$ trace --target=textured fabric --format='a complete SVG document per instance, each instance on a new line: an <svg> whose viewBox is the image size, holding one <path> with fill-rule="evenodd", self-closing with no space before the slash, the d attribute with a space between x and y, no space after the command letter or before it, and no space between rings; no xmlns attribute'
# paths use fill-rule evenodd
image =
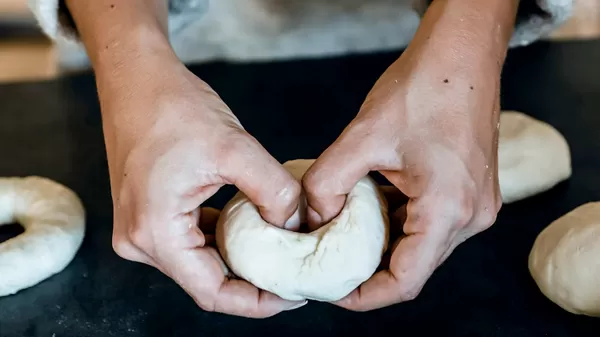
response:
<svg viewBox="0 0 600 337"><path fill-rule="evenodd" d="M521 0L514 32L508 47L524 46L528 45L542 37L546 36L566 21L572 13L575 0ZM423 15L428 6L433 0L416 0L416 8L420 15Z"/></svg>
<svg viewBox="0 0 600 337"><path fill-rule="evenodd" d="M405 47L411 40L425 11L431 0L223 0L216 1L201 0L170 0L169 5L169 31L171 42L176 53L185 62L202 62L214 60L248 61L318 57L360 52L383 51ZM86 67L88 63L83 47L78 43L76 30L65 6L61 0L29 0L30 5L44 32L57 41L61 66L68 68ZM572 10L574 0L522 0L516 28L509 46L527 45L552 31L568 18Z"/></svg>

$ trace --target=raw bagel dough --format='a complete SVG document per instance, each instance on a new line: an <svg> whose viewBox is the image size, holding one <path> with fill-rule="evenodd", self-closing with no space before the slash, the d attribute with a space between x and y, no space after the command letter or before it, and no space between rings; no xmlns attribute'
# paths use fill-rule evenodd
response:
<svg viewBox="0 0 600 337"><path fill-rule="evenodd" d="M548 190L560 182L567 179L571 176L571 159L569 147L565 139L558 131L548 124L521 113L513 111L505 111L500 116L498 167L499 181L503 202L508 203L514 202Z"/></svg>
<svg viewBox="0 0 600 337"><path fill-rule="evenodd" d="M600 202L592 202L580 206L553 222L538 235L529 256L529 269L532 276L542 293L552 301L570 313L600 317Z"/></svg>
<svg viewBox="0 0 600 337"><path fill-rule="evenodd" d="M300 300L335 301L344 297L366 280L375 272L387 247L388 235L388 227L387 204L374 181L367 176L360 180L348 196L343 209L339 215L329 223L314 232L304 234L278 228L265 222L256 207L240 192L224 207L218 222L216 232L217 244L220 252L227 264L236 275L263 289L289 300ZM293 160L283 165L299 181L314 160ZM302 221L301 215L305 214L306 205L304 201L291 219L297 226Z"/></svg>
<svg viewBox="0 0 600 337"><path fill-rule="evenodd" d="M0 244L0 296L11 295L23 289L33 286L55 274L63 270L73 259L83 240L85 229L85 214L84 209L78 197L68 188L48 179L33 176L22 178L0 178L0 225L17 222L25 228L24 233Z"/></svg>

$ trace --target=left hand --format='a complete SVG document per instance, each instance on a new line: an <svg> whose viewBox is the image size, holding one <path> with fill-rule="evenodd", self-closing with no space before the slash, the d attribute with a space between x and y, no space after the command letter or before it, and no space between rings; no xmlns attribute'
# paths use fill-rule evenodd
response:
<svg viewBox="0 0 600 337"><path fill-rule="evenodd" d="M358 114L341 135L317 160L305 175L303 181L309 204L309 221L313 228L329 221L337 215L344 205L345 197L360 179L371 171L379 171L399 190L409 198L406 208L406 221L403 226L404 235L393 244L389 268L378 273L337 304L348 309L362 311L375 309L415 298L433 272L461 242L492 225L501 206L497 169L500 67L496 61L467 64L455 55L443 56L423 44L409 49L383 74L367 97Z"/></svg>

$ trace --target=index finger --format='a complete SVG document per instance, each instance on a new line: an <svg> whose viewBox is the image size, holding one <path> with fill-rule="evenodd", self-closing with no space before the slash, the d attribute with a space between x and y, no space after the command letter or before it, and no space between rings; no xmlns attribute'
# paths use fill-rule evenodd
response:
<svg viewBox="0 0 600 337"><path fill-rule="evenodd" d="M342 210L347 195L363 177L367 175L375 167L376 157L373 143L356 134L363 131L348 126L335 142L328 147L315 161L304 175L302 181L307 198L309 227L315 229L332 220Z"/></svg>
<svg viewBox="0 0 600 337"><path fill-rule="evenodd" d="M301 191L300 183L273 157L266 150L257 140L246 133L240 140L234 143L234 149L223 161L224 165L220 169L220 173L229 183L233 184L253 202L258 208L262 217L271 224L281 228L297 209Z"/></svg>

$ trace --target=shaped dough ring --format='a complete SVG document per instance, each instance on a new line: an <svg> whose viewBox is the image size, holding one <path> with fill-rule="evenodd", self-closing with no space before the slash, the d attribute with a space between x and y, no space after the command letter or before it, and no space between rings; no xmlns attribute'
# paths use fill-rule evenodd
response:
<svg viewBox="0 0 600 337"><path fill-rule="evenodd" d="M519 112L511 111L505 111L500 116L498 166L499 182L503 203L508 204L544 192L570 177L572 172L570 150L565 138L555 129L550 125Z"/></svg>
<svg viewBox="0 0 600 337"><path fill-rule="evenodd" d="M299 301L307 299L321 301L335 301L344 297L366 280L375 272L387 247L389 231L388 226L387 203L373 180L367 176L360 180L347 197L346 203L339 215L330 222L317 230L306 234L278 228L269 224L263 220L256 206L243 193L238 193L224 208L219 219L216 230L217 245L224 260L235 274L260 288L268 291L288 300ZM314 160L294 160L283 165L299 181ZM306 204L304 200L287 224L298 228L306 211Z"/></svg>
<svg viewBox="0 0 600 337"><path fill-rule="evenodd" d="M33 286L55 274L61 271L69 264L76 254L83 240L85 229L85 211L79 199L73 191L49 179L34 176L22 178L0 178L0 224L5 224L17 222L25 228L24 233L0 244L0 296L11 295L23 289Z"/></svg>

